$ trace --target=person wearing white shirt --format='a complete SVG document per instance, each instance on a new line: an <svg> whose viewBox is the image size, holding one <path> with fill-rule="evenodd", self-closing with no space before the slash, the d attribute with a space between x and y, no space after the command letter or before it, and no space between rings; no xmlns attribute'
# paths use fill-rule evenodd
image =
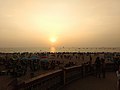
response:
<svg viewBox="0 0 120 90"><path fill-rule="evenodd" d="M116 71L117 77L117 86L118 90L120 90L120 65L118 71Z"/></svg>

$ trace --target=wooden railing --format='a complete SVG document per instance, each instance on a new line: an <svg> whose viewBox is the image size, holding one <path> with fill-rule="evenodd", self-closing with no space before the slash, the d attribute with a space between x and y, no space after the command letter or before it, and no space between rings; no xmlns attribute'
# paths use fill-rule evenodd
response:
<svg viewBox="0 0 120 90"><path fill-rule="evenodd" d="M78 65L80 66L75 66L66 68L59 70L54 71L49 73L47 73L43 75L38 76L31 79L23 82L17 85L15 89L20 90L54 90L58 89L71 82L74 80L81 78L83 78L91 74L93 74L94 70L94 65L92 65L92 67L88 65ZM106 66L106 71L114 71L114 64L112 63L107 63Z"/></svg>
<svg viewBox="0 0 120 90"><path fill-rule="evenodd" d="M64 69L63 68L64 76L64 84L66 84L72 81L77 79L82 78L82 72L83 74L82 69L84 68L80 65L78 66L69 67Z"/></svg>
<svg viewBox="0 0 120 90"><path fill-rule="evenodd" d="M54 90L63 85L63 71L62 70L58 70L53 72L52 72L42 75L41 75L37 77L35 77L29 80L24 82L17 86L17 89L20 90Z"/></svg>

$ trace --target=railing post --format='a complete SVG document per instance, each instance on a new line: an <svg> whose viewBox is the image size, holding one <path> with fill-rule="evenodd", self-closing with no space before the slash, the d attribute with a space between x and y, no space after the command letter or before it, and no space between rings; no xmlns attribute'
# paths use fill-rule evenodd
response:
<svg viewBox="0 0 120 90"><path fill-rule="evenodd" d="M85 66L85 64L82 64L82 77L83 79L86 75Z"/></svg>
<svg viewBox="0 0 120 90"><path fill-rule="evenodd" d="M65 86L66 82L66 69L65 68L61 69L63 70L63 83Z"/></svg>

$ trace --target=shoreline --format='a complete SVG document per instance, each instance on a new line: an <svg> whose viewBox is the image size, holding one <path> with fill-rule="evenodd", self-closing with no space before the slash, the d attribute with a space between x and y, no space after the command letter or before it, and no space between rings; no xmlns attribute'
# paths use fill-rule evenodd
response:
<svg viewBox="0 0 120 90"><path fill-rule="evenodd" d="M53 46L49 47L27 47L29 48L22 47L18 48L20 47L16 48L18 47L14 48L0 48L0 52L5 53L21 53L28 52L32 53L43 52L56 52L54 53L61 52L120 52L120 47L56 47ZM53 49L54 47L54 51Z"/></svg>

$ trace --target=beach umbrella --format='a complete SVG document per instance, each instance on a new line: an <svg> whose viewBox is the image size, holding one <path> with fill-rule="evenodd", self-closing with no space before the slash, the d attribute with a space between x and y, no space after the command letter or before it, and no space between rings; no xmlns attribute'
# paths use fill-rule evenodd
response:
<svg viewBox="0 0 120 90"><path fill-rule="evenodd" d="M10 59L14 60L18 60L16 58L13 57Z"/></svg>
<svg viewBox="0 0 120 90"><path fill-rule="evenodd" d="M21 58L21 60L29 60L29 58L28 57L25 57Z"/></svg>
<svg viewBox="0 0 120 90"><path fill-rule="evenodd" d="M28 59L32 60L36 60L40 59L40 58L36 56L33 56Z"/></svg>
<svg viewBox="0 0 120 90"><path fill-rule="evenodd" d="M48 59L41 59L41 62L48 62Z"/></svg>

